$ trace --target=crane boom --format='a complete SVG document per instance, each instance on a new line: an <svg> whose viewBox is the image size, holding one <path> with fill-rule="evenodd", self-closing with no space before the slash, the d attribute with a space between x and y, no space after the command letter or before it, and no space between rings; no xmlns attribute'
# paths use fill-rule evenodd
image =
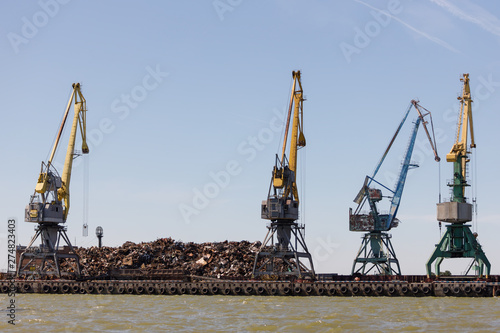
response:
<svg viewBox="0 0 500 333"><path fill-rule="evenodd" d="M49 158L47 164L49 166L51 165L61 138L63 131L69 112L71 105L72 102L75 95L75 89L73 89L64 114L63 119L60 125L58 133Z"/></svg>
<svg viewBox="0 0 500 333"><path fill-rule="evenodd" d="M80 84L76 84L73 91L75 100L74 109L74 116L68 145L65 160L65 162L61 179L62 183L61 187L57 190L58 198L65 203L64 216L64 220L66 220L70 206L70 200L69 189L71 177L73 160L74 159L76 135L77 129L79 126L82 139L82 154L89 154L89 149L86 140L86 102L80 90Z"/></svg>
<svg viewBox="0 0 500 333"><path fill-rule="evenodd" d="M371 177L373 180L377 174L386 157L392 146L395 140L404 124L407 118L413 104L410 104L403 117L403 118L400 123L395 132L395 133L390 141L388 146L385 151L377 165ZM355 202L358 201L355 198Z"/></svg>
<svg viewBox="0 0 500 333"><path fill-rule="evenodd" d="M411 163L410 159L412 155L419 125L422 123L435 157L436 162L440 161L435 145L435 141L432 140L426 125L427 124L424 118L426 115L430 115L429 110L425 115L419 108L425 109L419 105L417 101L411 100L412 104L418 112L418 117L414 124L413 130L410 138L410 142L405 155L400 173L392 201L388 219L386 223L386 228L390 229L390 225L395 218L398 210L402 195L408 170L412 167L417 165Z"/></svg>
<svg viewBox="0 0 500 333"><path fill-rule="evenodd" d="M271 182L267 200L262 202L262 218L272 220L281 219L293 221L298 219L298 215L299 197L296 182L297 160L297 150L307 144L302 130L303 126L303 94L301 82L301 75L300 71L292 71L293 81L290 106L288 111L281 158L277 154ZM289 160L285 153L288 141L288 135L290 124L292 118L292 130L289 147Z"/></svg>
<svg viewBox="0 0 500 333"><path fill-rule="evenodd" d="M467 158L468 150L467 144L468 136L468 132L470 129L470 139L471 141L470 148L475 148L476 146L474 136L472 114L472 102L468 74L464 74L462 79L463 85L462 96L457 97L461 102L459 118L457 129L457 133L456 140L450 151L446 157L448 162L454 162L454 168L453 196L452 201L464 203L466 202L465 193L465 187L468 186L466 178L466 170L469 159Z"/></svg>
<svg viewBox="0 0 500 333"><path fill-rule="evenodd" d="M35 192L26 210L25 220L28 222L49 222L62 223L66 222L70 205L69 187L71 178L72 165L75 153L75 149L76 133L79 127L82 138L82 153L86 154L90 152L86 140L86 102L81 92L80 83L74 83L72 92L70 97L54 144L52 148L50 156L47 162L42 162L41 171L35 188ZM53 159L58 148L65 124L66 124L70 108L74 99L74 116L63 169L62 177L59 176L53 165ZM41 195L41 203L38 198L37 193ZM52 196L52 200L49 202L50 196Z"/></svg>
<svg viewBox="0 0 500 333"><path fill-rule="evenodd" d="M305 138L302 131L303 115L303 92L301 82L301 75L300 71L298 71L293 73L293 84L289 107L285 129L284 140L282 150L281 160L284 160L287 143L289 126L289 122L292 112L292 107L294 107L293 116L292 133L290 143L290 150L289 169L296 173L297 155L297 149L306 145ZM298 83L298 89L295 88Z"/></svg>
<svg viewBox="0 0 500 333"><path fill-rule="evenodd" d="M281 158L276 157L276 164L273 171L273 185L275 189L283 189L281 197L286 198L292 193L292 199L299 203L299 198L295 179L297 168L297 150L307 144L302 130L303 116L303 92L301 82L301 75L300 71L292 71L293 82L291 95L284 135ZM287 161L286 151L288 139L288 135L290 124L290 118L293 117L289 151L289 158Z"/></svg>
<svg viewBox="0 0 500 333"><path fill-rule="evenodd" d="M392 222L395 218L400 204L403 191L408 171L413 164L410 163L411 156L412 154L419 125L421 121L420 116L415 122L413 130L411 136L410 143L408 147L404 158L403 163L399 177L397 183L393 198L392 197L390 208L389 215L385 224L385 230L389 230Z"/></svg>
<svg viewBox="0 0 500 333"><path fill-rule="evenodd" d="M421 106L413 99L410 105L405 113L401 122L397 128L395 133L377 165L371 177L367 176L364 185L354 200L358 205L355 213L350 215L351 223L350 222L351 231L386 231L398 225L398 221L396 217L399 207L408 171L411 167L417 167L419 166L410 162L419 126L422 124L425 130L435 157L436 162L440 161L436 148L435 140L432 139L427 128L427 122L424 118L429 115L432 125L432 120L430 112ZM409 142L406 152L404 156L401 169L397 179L395 189L391 190L374 179L407 118L412 106L418 111L418 118L414 123ZM390 207L389 214L379 214L376 203L382 199L381 191L370 188L370 186L373 181L387 189L392 193L392 197ZM370 215L359 214L366 199L368 200L371 211ZM360 226L360 221L368 221L368 223L362 223L364 226L358 230L356 226Z"/></svg>

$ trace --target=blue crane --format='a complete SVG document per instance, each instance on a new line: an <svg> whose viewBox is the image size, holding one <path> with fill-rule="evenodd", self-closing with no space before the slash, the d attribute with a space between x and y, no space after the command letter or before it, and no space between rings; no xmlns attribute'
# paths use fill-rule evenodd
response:
<svg viewBox="0 0 500 333"><path fill-rule="evenodd" d="M376 166L372 176L366 176L363 186L354 201L358 206L354 213L350 210L349 215L350 231L370 231L364 235L362 243L353 265L352 274L367 274L375 267L379 274L393 275L391 274L401 275L399 264L390 240L390 235L386 232L399 225L399 221L396 217L399 207L407 175L410 169L419 166L411 162L411 157L413 152L419 125L423 125L435 157L435 161L440 161L436 148L434 133L431 138L425 117L429 116L432 125L432 120L430 112L421 106L416 101L412 100L387 148ZM404 156L401 169L394 190L392 190L375 179L387 155L406 120L413 106L419 115L413 125L408 146ZM382 190L371 187L374 182L391 193L391 199L389 213L381 215L376 204L383 199ZM362 214L361 210L367 201L371 210L367 214ZM395 264L396 268L392 268L391 264ZM362 265L356 269L358 264Z"/></svg>

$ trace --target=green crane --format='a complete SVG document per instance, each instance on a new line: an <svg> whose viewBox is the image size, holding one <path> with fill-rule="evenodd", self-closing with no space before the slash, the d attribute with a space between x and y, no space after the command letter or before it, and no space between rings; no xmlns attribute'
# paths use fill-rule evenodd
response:
<svg viewBox="0 0 500 333"><path fill-rule="evenodd" d="M450 152L446 157L447 161L453 163L453 181L447 185L452 188L452 196L450 202L437 203L437 221L451 223L446 226L446 231L437 245L426 265L427 276L431 277L431 265L435 261L436 276L440 276L440 266L444 258L474 258L466 273L467 275L472 267L476 268L480 276L484 275L489 276L491 266L477 239L477 233L472 233L470 225L464 224L472 220L472 204L468 203L465 194L466 187L470 186L467 182L467 165L470 161L468 148L475 148L472 114L472 102L469 83L469 74L463 74L461 80L463 84L462 96L458 97L461 103L456 140ZM470 147L466 144L470 135Z"/></svg>

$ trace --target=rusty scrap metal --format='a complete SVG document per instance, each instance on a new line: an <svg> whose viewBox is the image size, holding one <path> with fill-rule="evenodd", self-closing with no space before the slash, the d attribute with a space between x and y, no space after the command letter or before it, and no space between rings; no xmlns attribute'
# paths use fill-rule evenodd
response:
<svg viewBox="0 0 500 333"><path fill-rule="evenodd" d="M180 276L179 271L183 272L185 276L201 276L221 278L236 277L251 277L255 253L262 244L258 241L252 243L247 241L233 242L229 241L197 244L192 242L185 243L168 238L162 238L155 241L139 243L127 242L119 247L102 247L78 248L77 250L82 266L82 275L87 276L99 276L105 274L117 277L136 275L146 277L164 277L169 274L169 270L175 270L175 276Z"/></svg>

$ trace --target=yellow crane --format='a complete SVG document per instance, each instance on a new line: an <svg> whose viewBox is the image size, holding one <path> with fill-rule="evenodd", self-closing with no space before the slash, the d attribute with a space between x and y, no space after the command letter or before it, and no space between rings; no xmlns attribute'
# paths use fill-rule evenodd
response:
<svg viewBox="0 0 500 333"><path fill-rule="evenodd" d="M70 205L70 184L73 161L75 157L75 145L78 128L82 138L82 154L88 154L89 150L86 140L86 101L82 94L80 84L74 82L72 92L70 97L49 158L47 162L42 162L41 171L35 188L35 192L25 210L25 222L38 223L35 234L24 252L20 255L18 274L24 274L27 268L33 269L34 266L38 272L42 273L53 263L56 273L61 277L60 266L61 259L73 259L76 265L75 270L80 274L79 258L72 246L66 233L66 227L62 225L67 221ZM74 100L74 112L71 130L62 175L60 177L54 166L53 161ZM60 253L59 248L61 237L68 246L67 253ZM31 247L39 236L41 240L41 246L36 252L32 251ZM28 262L24 263L26 258Z"/></svg>
<svg viewBox="0 0 500 333"><path fill-rule="evenodd" d="M281 156L276 155L275 163L267 199L262 202L261 209L261 218L272 221L268 226L268 232L255 258L253 273L254 277L263 276L275 276L286 275L300 278L308 276L314 278L314 269L312 259L306 245L303 233L305 226L296 222L299 217L299 199L296 181L297 165L297 153L300 148L305 146L306 142L303 132L303 103L304 99L300 71L292 71L293 83L286 123ZM289 143L289 159L287 159L286 150L288 143L290 120L292 120L292 131ZM307 266L302 259L309 261Z"/></svg>
<svg viewBox="0 0 500 333"><path fill-rule="evenodd" d="M285 132L283 141L281 159L277 158L277 162L273 170L273 185L275 190L283 189L282 197L287 199L291 193L293 199L298 205L299 199L295 177L297 169L297 151L306 145L306 141L302 130L303 118L303 91L302 89L300 71L293 72L293 78L292 93L290 99L289 108L285 128ZM287 147L288 136L291 114L294 105L293 116L292 132L290 140L289 155L288 166L285 152Z"/></svg>
<svg viewBox="0 0 500 333"><path fill-rule="evenodd" d="M453 189L453 194L452 201L455 202L466 203L465 192L465 187L468 186L466 178L467 163L469 163L467 142L470 130L470 148L476 148L474 137L472 111L472 102L468 74L464 74L461 80L463 83L463 87L462 96L458 97L461 103L460 113L457 128L456 140L450 151L446 156L447 162L451 162L454 163L454 181L452 185Z"/></svg>
<svg viewBox="0 0 500 333"><path fill-rule="evenodd" d="M469 155L471 149L476 147L474 137L472 111L472 101L469 82L469 74L463 74L461 81L463 82L462 95L458 98L461 104L455 142L450 151L446 156L447 162L453 163L453 181L447 185L452 188L452 196L450 202L437 203L437 221L449 223L444 234L427 263L426 267L428 278L432 274L431 269L432 263L436 261L435 265L436 275L440 275L440 265L445 258L473 258L472 263L466 271L466 275L474 267L478 276L489 275L491 266L477 239L477 233L472 233L470 225L464 224L472 220L472 204L468 202L465 193L466 187L470 186L467 182L467 165L470 161ZM467 143L470 135L470 147Z"/></svg>
<svg viewBox="0 0 500 333"><path fill-rule="evenodd" d="M70 203L69 187L71 178L72 166L75 153L75 144L78 127L82 137L82 154L89 154L89 149L86 140L86 101L81 92L80 85L81 84L77 83L73 85L73 90L71 95L51 153L47 163L42 162L41 172L35 188L35 192L40 194L44 200L49 192L57 193L57 200L52 201L50 205L61 205L63 210L59 210L61 217L52 218L48 216L44 216L44 205L37 204L32 206L30 204L29 215L27 218L27 222L51 222L62 223L66 222L67 216L69 211ZM74 114L71 131L64 164L62 176L60 177L53 171L52 167L53 159L57 150L70 109L73 98L74 100Z"/></svg>

